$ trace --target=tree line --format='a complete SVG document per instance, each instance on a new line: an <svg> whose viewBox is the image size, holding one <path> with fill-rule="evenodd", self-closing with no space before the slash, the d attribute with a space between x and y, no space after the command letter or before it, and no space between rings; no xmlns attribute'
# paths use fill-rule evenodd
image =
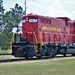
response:
<svg viewBox="0 0 75 75"><path fill-rule="evenodd" d="M12 33L13 29L13 28L17 28L16 32L19 32L19 25L21 21L21 18L24 12L22 7L18 4L16 3L14 7L15 8L10 8L10 10L5 12L5 10L3 6L3 0L0 0L0 48L3 49L8 49L10 46L10 42L13 32Z"/></svg>

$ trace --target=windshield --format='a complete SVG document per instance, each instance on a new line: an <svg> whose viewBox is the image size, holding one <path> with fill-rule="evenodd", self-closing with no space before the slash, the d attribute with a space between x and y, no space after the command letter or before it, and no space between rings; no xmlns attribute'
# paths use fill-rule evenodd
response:
<svg viewBox="0 0 75 75"><path fill-rule="evenodd" d="M23 18L22 23L25 23L27 21L24 19Z"/></svg>

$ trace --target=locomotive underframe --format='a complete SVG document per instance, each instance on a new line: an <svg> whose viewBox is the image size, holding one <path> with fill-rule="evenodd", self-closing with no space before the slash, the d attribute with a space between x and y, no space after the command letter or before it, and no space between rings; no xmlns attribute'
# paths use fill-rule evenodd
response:
<svg viewBox="0 0 75 75"><path fill-rule="evenodd" d="M30 57L34 57L35 56L39 58L43 58L41 57L46 56L52 57L50 58L56 57L57 54L61 54L65 56L67 55L65 54L72 54L74 57L75 53L75 44L74 43L72 44L67 44L63 43L65 44L61 43L56 43L58 44L54 43L48 43L43 45L40 43L32 43L28 41L25 40L27 39L22 38L20 39L24 39L19 43L12 43L12 55L14 55L16 57L25 57L27 59ZM22 43L22 41L23 41L23 42Z"/></svg>

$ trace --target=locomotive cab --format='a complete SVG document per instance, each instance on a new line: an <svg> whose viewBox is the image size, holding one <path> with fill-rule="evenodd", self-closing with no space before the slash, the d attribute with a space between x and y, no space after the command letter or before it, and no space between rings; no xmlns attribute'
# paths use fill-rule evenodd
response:
<svg viewBox="0 0 75 75"><path fill-rule="evenodd" d="M37 38L35 38L39 35L37 35L38 27L38 20L37 16L35 16L31 14L29 15L27 15L22 18L22 34L20 38L20 40L18 36L19 41L17 44L17 40L16 37L17 39L17 34L15 34L15 39L14 37L15 41L13 44L12 42L12 54L16 57L26 57L26 58L35 56L36 52L35 54L36 51L35 48L37 46L35 46L37 42Z"/></svg>
<svg viewBox="0 0 75 75"><path fill-rule="evenodd" d="M35 33L37 35L38 27L38 20L37 16L31 15L32 14L28 15L22 18L22 22L23 20L22 25L22 37L27 39L27 41L34 42L36 42ZM37 37L37 36L36 36L36 37Z"/></svg>

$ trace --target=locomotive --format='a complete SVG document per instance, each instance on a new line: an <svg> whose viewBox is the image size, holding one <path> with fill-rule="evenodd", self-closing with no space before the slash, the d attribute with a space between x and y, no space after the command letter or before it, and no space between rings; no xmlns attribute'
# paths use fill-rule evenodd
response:
<svg viewBox="0 0 75 75"><path fill-rule="evenodd" d="M55 17L57 18L53 17L43 16L35 14L31 14L33 13L26 15L22 17L22 34L15 34L14 37L14 42L12 44L12 55L14 55L16 57L25 57L27 59L30 57L31 58L35 56L38 58L42 58L44 56L48 56L53 58L54 57L58 54L63 54L61 55L66 56L66 54L72 54L73 57L75 54L75 21L72 21L70 18L66 17Z"/></svg>

